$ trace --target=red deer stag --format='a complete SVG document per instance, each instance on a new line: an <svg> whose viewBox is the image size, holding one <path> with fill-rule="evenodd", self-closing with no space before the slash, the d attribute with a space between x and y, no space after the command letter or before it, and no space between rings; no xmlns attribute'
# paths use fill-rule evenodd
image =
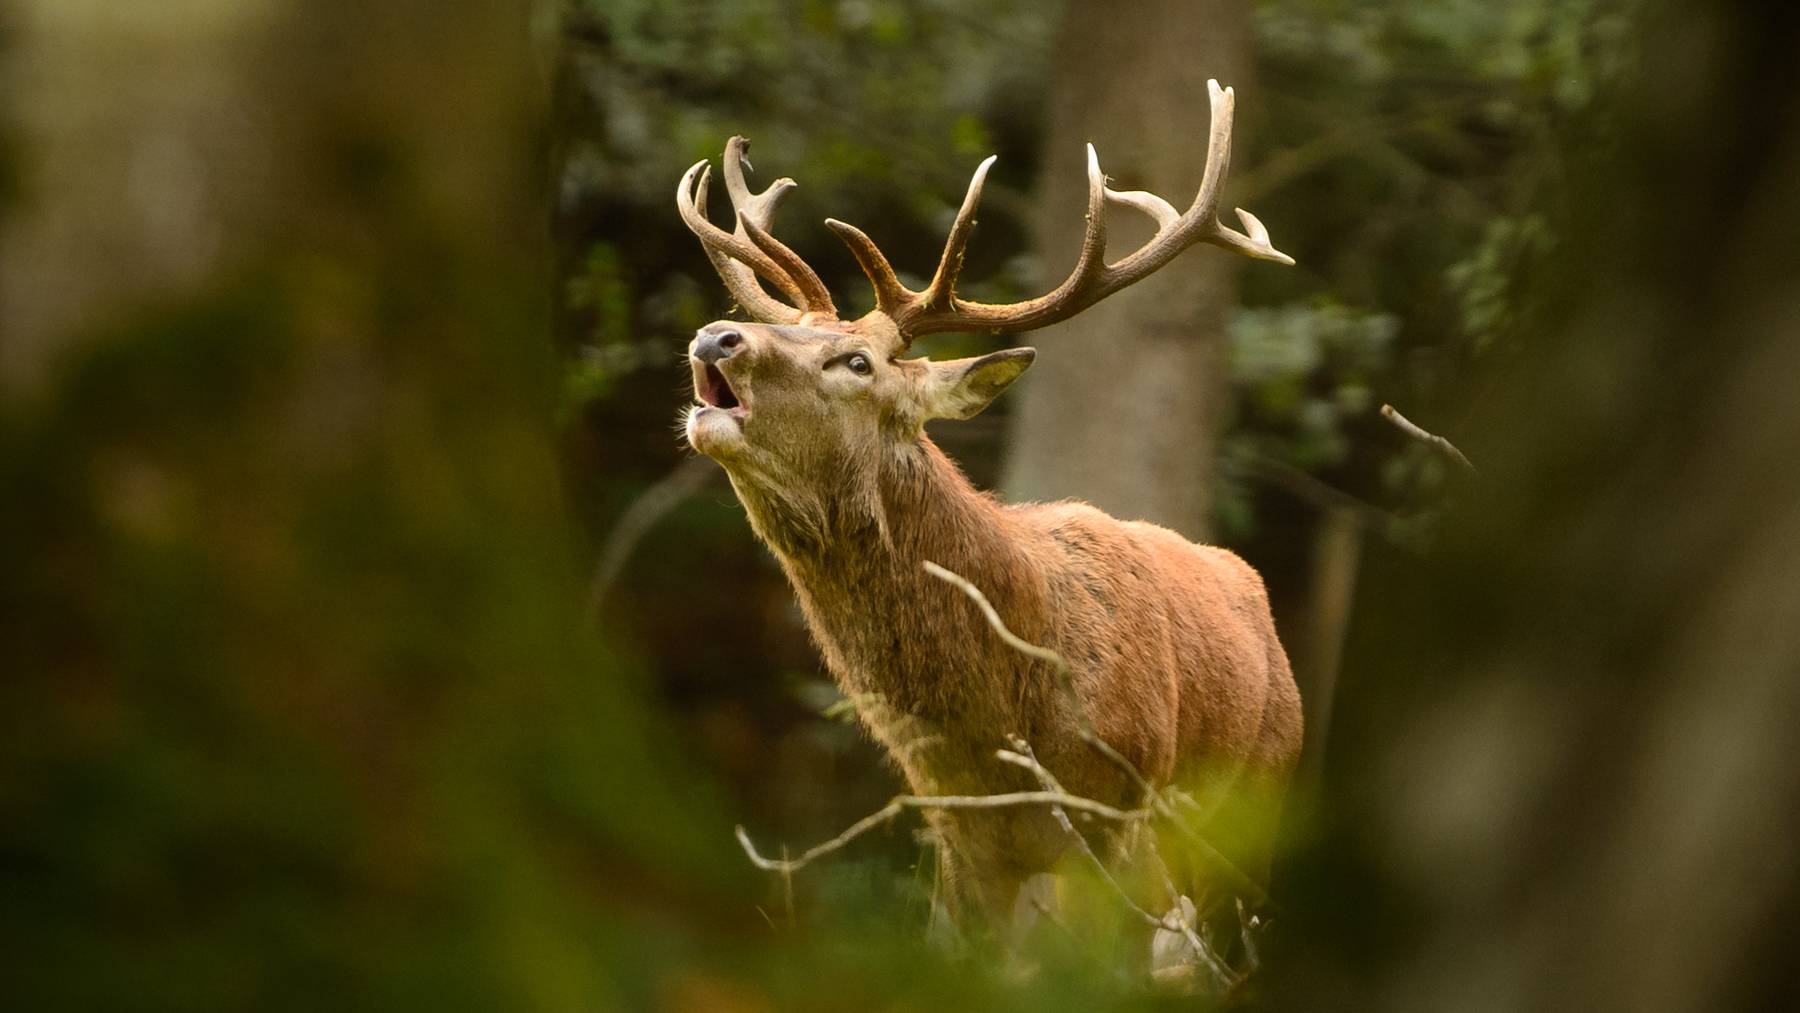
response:
<svg viewBox="0 0 1800 1013"><path fill-rule="evenodd" d="M1011 735L1024 738L1069 791L1127 808L1143 801L1130 773L1083 737L1094 733L1156 785L1202 783L1220 812L1247 798L1265 832L1242 834L1244 820L1212 820L1209 832L1258 841L1234 852L1240 868L1262 876L1265 833L1301 747L1301 705L1259 575L1229 550L1195 544L1150 523L1118 520L1082 502L1006 505L976 490L922 430L929 418L972 418L1018 378L1035 358L1029 347L947 362L899 358L919 335L948 331L1016 332L1060 321L1161 268L1196 242L1291 265L1253 215L1239 209L1245 233L1219 223L1216 209L1229 158L1234 93L1211 82L1211 143L1198 195L1184 212L1151 193L1110 190L1089 145L1086 233L1072 274L1048 295L1007 306L966 301L955 293L956 280L991 157L976 170L930 283L920 292L906 288L869 236L842 221L827 220L873 283L877 307L857 320L841 320L819 275L768 231L777 207L795 183L783 177L758 194L744 183L744 138L730 140L722 163L737 226L727 233L704 213L711 167L705 160L686 171L677 193L679 211L742 309L759 322L718 321L702 328L689 346L696 400L684 423L690 445L724 466L757 534L778 557L832 674L918 794L985 794L1039 787L995 755ZM1025 878L1052 868L1073 842L1042 807L932 813L950 914L1010 918ZM976 584L1018 636L1061 653L1069 674L1006 646L968 598L923 569L932 560ZM1123 204L1155 219L1156 234L1142 246L1110 264L1105 257L1106 205Z"/></svg>

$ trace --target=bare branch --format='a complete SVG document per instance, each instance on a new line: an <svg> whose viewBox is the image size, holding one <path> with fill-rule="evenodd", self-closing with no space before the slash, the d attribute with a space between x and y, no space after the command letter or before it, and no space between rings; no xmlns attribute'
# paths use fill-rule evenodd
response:
<svg viewBox="0 0 1800 1013"><path fill-rule="evenodd" d="M993 630L1007 645L1020 652L1052 665L1059 673L1068 674L1070 667L1064 658L1057 652L1031 643L1017 636L1007 627L983 592L967 579L934 562L927 560L921 564L928 573L958 588L976 604Z"/></svg>
<svg viewBox="0 0 1800 1013"><path fill-rule="evenodd" d="M1097 818L1120 823L1147 821L1153 814L1151 810L1122 810L1097 801L1056 791L1027 791L983 796L932 796L898 795L882 808L858 821L837 836L809 849L794 859L767 859L758 852L741 825L736 828L737 839L752 863L765 870L785 873L798 870L818 858L842 848L873 829L886 824L907 809L946 809L963 810L996 809L1026 806L1055 805Z"/></svg>
<svg viewBox="0 0 1800 1013"><path fill-rule="evenodd" d="M1162 919L1141 907L1120 884L1086 839L1077 829L1060 805L1052 805L1051 814L1104 881L1127 907L1147 922L1158 927L1170 928ZM997 750L996 757L1002 761L1024 768L1035 776L1046 791L1062 793L1063 788L1053 775L1037 760L1028 742L1021 737L1012 736L1008 739L1014 750Z"/></svg>
<svg viewBox="0 0 1800 1013"><path fill-rule="evenodd" d="M1260 919L1255 915L1247 913L1240 897L1236 902L1236 909L1239 921L1241 941L1245 952L1246 974L1253 973L1260 965L1260 957L1255 938L1255 932L1261 925Z"/></svg>
<svg viewBox="0 0 1800 1013"><path fill-rule="evenodd" d="M1359 525L1391 541L1399 540L1397 534L1403 518L1339 489L1288 463L1266 455L1247 453L1233 456L1228 462L1228 466L1241 469L1248 478L1264 480L1283 489L1314 507L1324 511L1343 510L1355 518Z"/></svg>
<svg viewBox="0 0 1800 1013"><path fill-rule="evenodd" d="M1168 874L1166 865L1156 851L1153 837L1146 839L1146 845L1162 873L1166 890L1173 908L1169 915L1159 917L1139 905L1118 881L1084 836L1077 829L1060 806L1052 806L1051 812L1063 830L1072 838L1083 855L1125 906L1150 925L1164 930L1180 932L1217 974L1224 967L1187 921L1180 907L1180 894ZM1021 737L1013 736L1008 739L1014 751L1000 750L995 753L998 759L1022 767L1035 775L1046 790L1060 793L1065 791L1053 774L1038 761L1028 742Z"/></svg>
<svg viewBox="0 0 1800 1013"><path fill-rule="evenodd" d="M1479 473L1466 456L1447 439L1429 432L1409 420L1390 404L1383 404L1380 410L1382 416L1412 438L1428 445L1455 463L1471 477L1479 477Z"/></svg>
<svg viewBox="0 0 1800 1013"><path fill-rule="evenodd" d="M589 586L588 604L591 617L598 618L601 605L643 537L664 517L711 480L720 471L709 458L694 456L685 460L637 497L615 524L609 533L601 550Z"/></svg>
<svg viewBox="0 0 1800 1013"><path fill-rule="evenodd" d="M1248 975L1234 975L1223 958L1219 957L1205 938L1201 936L1183 905L1183 896L1176 886L1166 864L1158 852L1155 856L1167 892L1172 899L1171 917L1177 922L1182 935L1194 949L1198 958L1206 967L1220 987L1221 992L1228 991Z"/></svg>

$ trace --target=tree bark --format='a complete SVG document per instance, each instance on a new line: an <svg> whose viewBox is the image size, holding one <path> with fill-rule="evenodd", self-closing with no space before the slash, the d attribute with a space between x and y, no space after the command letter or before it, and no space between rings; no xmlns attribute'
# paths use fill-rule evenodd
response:
<svg viewBox="0 0 1800 1013"><path fill-rule="evenodd" d="M1031 339L1044 353L1014 401L1003 487L1013 499L1083 498L1120 517L1152 520L1199 539L1208 531L1211 480L1227 388L1225 324L1237 293L1238 259L1211 248L1191 252L1138 285ZM1251 10L1239 0L1135 0L1125 3L1070 5L1055 52L1045 179L1037 199L1036 239L1048 285L1060 281L1075 258L1084 224L1083 144L1092 140L1116 189L1147 189L1184 208L1198 189L1205 162L1208 131L1207 78L1244 90L1250 86ZM1152 233L1147 219L1113 210L1109 217L1109 255L1115 260Z"/></svg>

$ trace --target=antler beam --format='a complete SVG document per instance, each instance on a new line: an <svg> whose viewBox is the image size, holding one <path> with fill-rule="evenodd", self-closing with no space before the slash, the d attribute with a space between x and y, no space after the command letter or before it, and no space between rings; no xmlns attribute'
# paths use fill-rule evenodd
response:
<svg viewBox="0 0 1800 1013"><path fill-rule="evenodd" d="M1208 154L1199 192L1183 213L1156 195L1140 191L1119 192L1108 188L1092 144L1087 147L1088 196L1085 232L1076 265L1064 282L1045 296L1013 304L988 304L962 300L953 291L985 178L994 160L991 156L978 167L948 237L936 274L924 291L915 292L904 287L873 241L857 228L833 219L825 223L848 245L875 289L878 311L891 316L906 342L922 334L952 330L983 330L997 333L1034 329L1068 318L1103 298L1155 272L1192 244L1208 243L1252 257L1291 265L1294 260L1274 248L1262 223L1247 210L1235 209L1246 230L1242 233L1217 221L1219 194L1229 166L1235 97L1233 90L1208 81L1212 118ZM1105 263L1106 228L1105 209L1108 204L1124 205L1148 215L1158 224L1156 234L1139 248L1114 263Z"/></svg>

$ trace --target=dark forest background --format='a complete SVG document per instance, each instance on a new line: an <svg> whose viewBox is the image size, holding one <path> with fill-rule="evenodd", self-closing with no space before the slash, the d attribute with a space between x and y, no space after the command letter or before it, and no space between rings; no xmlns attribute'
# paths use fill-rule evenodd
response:
<svg viewBox="0 0 1800 1013"><path fill-rule="evenodd" d="M1268 952L1246 1004L1283 1008L1774 1009L1793 999L1800 702L1800 256L1800 39L1795 16L1725 2L1289 0L1040 4L991 0L417 3L15 0L0 15L0 457L0 983L19 1008L1080 1009L1160 1004L1076 949L1021 983L924 945L929 863L907 823L783 885L747 867L730 830L804 846L882 804L899 781L846 715L779 576L716 470L678 444L688 335L731 305L672 205L681 171L746 133L759 180L797 178L778 231L858 311L867 287L821 219L859 224L914 282L930 268L974 164L999 153L964 278L975 298L1035 295L1073 262L1083 140L1118 183L1186 202L1203 164L1208 76L1238 88L1238 148L1225 200L1255 210L1298 267L1240 263L1205 248L1078 320L1031 336L1040 364L988 415L932 432L981 485L1015 497L1078 497L1233 547L1265 573L1308 706L1309 754L1278 870ZM1471 479L1379 417L1384 401L1461 446L1481 471ZM930 355L991 349L994 338L942 335Z"/></svg>

